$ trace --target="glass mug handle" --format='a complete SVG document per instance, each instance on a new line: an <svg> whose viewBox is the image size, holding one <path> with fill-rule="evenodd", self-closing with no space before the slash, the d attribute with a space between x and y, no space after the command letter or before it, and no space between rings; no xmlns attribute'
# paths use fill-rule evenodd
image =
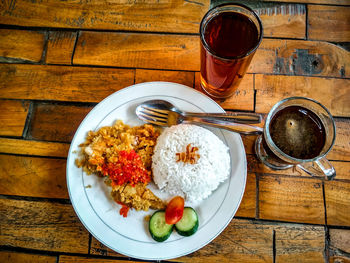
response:
<svg viewBox="0 0 350 263"><path fill-rule="evenodd" d="M336 176L336 172L332 164L324 157L313 162L309 162L296 165L298 167L307 173L312 176L326 178L324 179L331 180Z"/></svg>

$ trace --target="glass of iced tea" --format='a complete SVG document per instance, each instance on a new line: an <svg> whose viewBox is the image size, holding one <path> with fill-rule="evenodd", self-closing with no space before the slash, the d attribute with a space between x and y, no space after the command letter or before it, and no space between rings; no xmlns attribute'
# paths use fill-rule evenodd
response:
<svg viewBox="0 0 350 263"><path fill-rule="evenodd" d="M336 172L331 163L325 157L334 144L336 136L336 127L332 116L328 110L320 103L309 98L301 97L291 97L283 100L274 105L267 116L264 127L263 134L258 137L255 144L255 151L259 159L270 168L275 170L286 169L293 166L296 166L313 176L327 179L329 180L335 178Z"/></svg>
<svg viewBox="0 0 350 263"><path fill-rule="evenodd" d="M200 25L200 37L201 41L200 54L201 67L200 76L201 87L211 97L220 99L230 97L235 91L242 79L249 65L254 54L262 39L263 31L261 20L253 10L241 4L223 4L215 7L208 11L203 18Z"/></svg>

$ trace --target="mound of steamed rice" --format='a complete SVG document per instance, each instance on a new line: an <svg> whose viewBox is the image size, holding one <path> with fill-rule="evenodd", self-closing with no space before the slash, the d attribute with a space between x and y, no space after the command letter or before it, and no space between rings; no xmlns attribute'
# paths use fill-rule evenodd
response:
<svg viewBox="0 0 350 263"><path fill-rule="evenodd" d="M152 160L153 180L160 189L172 195L180 195L190 202L196 203L208 197L219 185L222 182L229 177L230 171L230 157L228 147L213 133L206 129L195 125L181 124L166 128L157 139L157 143L154 149ZM186 148L188 144L199 149L195 152L201 157L194 164L177 160L176 153L186 152Z"/></svg>

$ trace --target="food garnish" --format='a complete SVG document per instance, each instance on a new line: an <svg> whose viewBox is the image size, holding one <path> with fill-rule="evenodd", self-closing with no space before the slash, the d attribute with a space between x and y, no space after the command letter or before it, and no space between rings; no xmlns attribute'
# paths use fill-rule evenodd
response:
<svg viewBox="0 0 350 263"><path fill-rule="evenodd" d="M174 225L172 224L167 224L165 221L165 211L163 210L158 210L152 215L150 220L149 223L149 231L153 239L158 242L162 242L168 239L170 236L173 230Z"/></svg>
<svg viewBox="0 0 350 263"><path fill-rule="evenodd" d="M118 160L112 163L108 162L102 164L102 169L101 171L104 176L108 176L112 181L112 186L117 185L122 185L128 183L132 186L134 186L139 183L148 184L151 180L151 176L145 168L140 157L133 149L129 151L120 151L118 156Z"/></svg>
<svg viewBox="0 0 350 263"><path fill-rule="evenodd" d="M191 147L191 143L186 146L186 152L176 153L176 158L177 156L176 162L180 162L181 161L185 163L195 164L200 157L200 155L195 151L198 151L198 147Z"/></svg>
<svg viewBox="0 0 350 263"><path fill-rule="evenodd" d="M176 196L171 200L167 206L166 210L159 210L154 213L151 217L149 224L149 230L152 237L155 241L160 242L167 240L170 236L173 230L174 226L178 234L185 236L190 236L194 234L198 229L199 223L198 216L196 212L193 208L189 207L184 207L184 200L181 196Z"/></svg>
<svg viewBox="0 0 350 263"><path fill-rule="evenodd" d="M178 233L179 234L183 236L190 236L194 234L198 229L199 223L198 216L196 212L193 208L189 207L185 207L184 209L183 216L180 221L179 221L175 224L175 228Z"/></svg>
<svg viewBox="0 0 350 263"><path fill-rule="evenodd" d="M184 198L181 197L181 196L177 196L171 199L171 200L168 204L165 211L165 220L167 224L174 224L176 223L182 218L184 210Z"/></svg>

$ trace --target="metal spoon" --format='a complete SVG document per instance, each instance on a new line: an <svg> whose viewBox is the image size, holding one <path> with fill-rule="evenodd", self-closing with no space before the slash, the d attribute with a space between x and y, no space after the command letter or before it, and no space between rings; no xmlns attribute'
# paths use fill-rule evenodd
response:
<svg viewBox="0 0 350 263"><path fill-rule="evenodd" d="M262 133L263 129L262 128L248 125L245 123L260 123L262 118L260 114L252 113L235 113L231 114L221 113L194 113L184 112L175 107L174 105L167 101L161 100L150 100L139 105L136 109L136 115L142 120L146 122L162 126L169 126L182 123L186 123L201 124L224 129L248 135Z"/></svg>

